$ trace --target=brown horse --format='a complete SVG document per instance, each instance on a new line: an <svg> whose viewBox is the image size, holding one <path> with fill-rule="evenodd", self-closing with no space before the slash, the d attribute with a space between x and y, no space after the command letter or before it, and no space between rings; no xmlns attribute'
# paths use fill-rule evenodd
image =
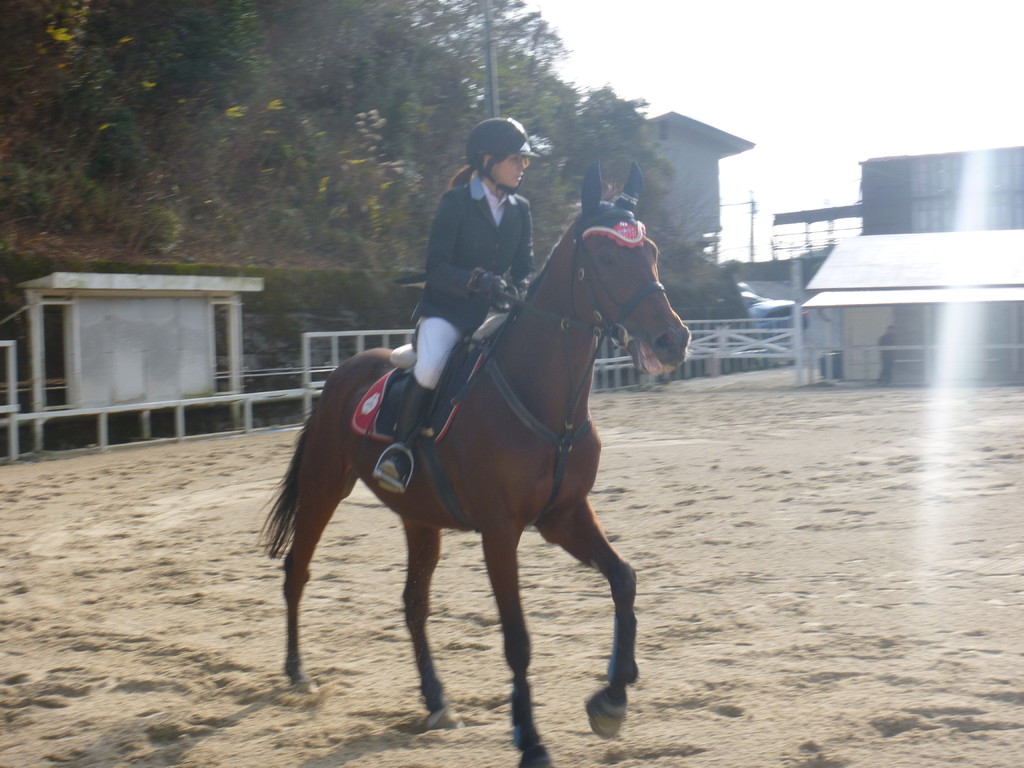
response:
<svg viewBox="0 0 1024 768"><path fill-rule="evenodd" d="M392 367L389 350L375 349L352 356L329 375L315 410L301 434L289 468L264 528L264 544L272 558L286 551L284 592L287 605L287 649L285 671L295 686L314 687L302 666L298 643L298 610L314 550L338 503L349 495L359 478L402 519L408 546L408 572L403 598L430 727L459 727L460 719L447 705L425 636L431 578L439 558L442 529L478 530L502 626L506 659L513 673L511 705L515 744L522 752L520 766L548 766L552 763L534 724L529 683L530 643L519 594L517 548L524 529L530 525L581 562L596 568L608 579L614 604L614 638L606 686L586 703L592 729L603 737L615 736L626 713L626 686L636 680L635 573L610 545L588 499L599 464L600 440L590 425L588 401L598 343L607 333L628 349L640 370L666 373L685 359L690 335L667 300L657 272L657 250L631 212L643 182L636 164L617 203L603 201L599 167L591 168L583 184L581 217L562 236L522 303L514 309L446 435L436 447L448 479L446 492L439 492L421 460L405 494L388 493L373 481L371 474L383 446L349 427L354 409L371 386ZM416 458L421 458L426 437L421 437Z"/></svg>

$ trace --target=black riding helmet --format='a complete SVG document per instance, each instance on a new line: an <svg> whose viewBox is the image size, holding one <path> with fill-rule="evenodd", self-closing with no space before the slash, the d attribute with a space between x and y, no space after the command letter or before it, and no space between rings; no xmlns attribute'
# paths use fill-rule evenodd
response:
<svg viewBox="0 0 1024 768"><path fill-rule="evenodd" d="M519 122L511 118L491 118L483 121L473 128L467 140L466 157L467 163L485 177L491 178L491 168L497 162L510 155L524 155L530 157L538 157L530 148L527 132ZM486 154L491 156L485 167L482 161ZM505 190L512 193L516 190Z"/></svg>

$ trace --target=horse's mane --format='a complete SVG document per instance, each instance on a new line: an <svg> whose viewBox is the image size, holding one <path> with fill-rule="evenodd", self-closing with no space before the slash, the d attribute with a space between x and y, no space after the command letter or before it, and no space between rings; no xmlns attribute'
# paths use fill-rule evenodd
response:
<svg viewBox="0 0 1024 768"><path fill-rule="evenodd" d="M540 267L535 272L534 276L531 280L527 292L527 299L531 298L536 288L542 281L551 262L553 257L560 249L568 247L567 242L573 242L576 217L574 217L565 228L559 240L549 253Z"/></svg>

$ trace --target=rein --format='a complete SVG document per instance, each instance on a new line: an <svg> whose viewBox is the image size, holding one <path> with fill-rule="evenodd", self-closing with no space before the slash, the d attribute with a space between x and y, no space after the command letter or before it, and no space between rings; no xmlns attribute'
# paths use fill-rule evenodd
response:
<svg viewBox="0 0 1024 768"><path fill-rule="evenodd" d="M542 308L529 301L514 300L510 303L557 322L562 337L569 380L565 415L561 434L557 433L542 423L518 397L499 366L496 357L491 354L484 366L509 407L526 427L557 449L552 490L545 505L532 522L534 523L547 512L557 497L566 472L568 457L574 446L590 432L593 425L588 413L582 424L575 425L572 417L592 382L594 367L599 350L601 338L607 337L625 348L631 337L622 323L649 294L658 291L665 292L664 286L659 282L653 281L640 288L633 297L621 304L617 301L595 268L593 273L601 289L616 310L616 319L607 321L598 308L597 298L582 262L581 254L588 255L581 235L575 238L570 279L570 305L575 313L576 305L575 278L584 283L588 292L594 320L589 322ZM590 359L577 385L573 386L572 354L568 331L573 328L589 330L592 334Z"/></svg>

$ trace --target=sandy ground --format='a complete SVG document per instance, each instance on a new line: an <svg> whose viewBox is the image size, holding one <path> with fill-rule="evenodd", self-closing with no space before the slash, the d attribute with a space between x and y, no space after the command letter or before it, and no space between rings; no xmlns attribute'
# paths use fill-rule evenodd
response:
<svg viewBox="0 0 1024 768"><path fill-rule="evenodd" d="M590 733L582 703L599 685L611 643L611 604L604 581L528 531L521 548L522 577L534 648L532 672L539 728L558 766L681 766L689 768L926 768L930 767L1015 768L1024 765L1024 550L1021 497L1024 486L1024 388L963 389L943 396L916 389L793 388L789 371L688 382L595 396L592 409L606 446L593 499L615 544L639 572L639 682L631 691L631 711L619 737L607 742ZM256 541L267 501L285 469L297 433L288 431L118 451L0 467L0 767L95 766L470 768L517 765L519 755L510 744L507 667L476 535L449 532L436 580L430 629L440 674L467 728L426 733L401 606L405 546L397 519L361 488L338 512L317 554L303 613L305 664L322 685L315 695L291 691L282 674L284 621L279 564L264 557Z"/></svg>

